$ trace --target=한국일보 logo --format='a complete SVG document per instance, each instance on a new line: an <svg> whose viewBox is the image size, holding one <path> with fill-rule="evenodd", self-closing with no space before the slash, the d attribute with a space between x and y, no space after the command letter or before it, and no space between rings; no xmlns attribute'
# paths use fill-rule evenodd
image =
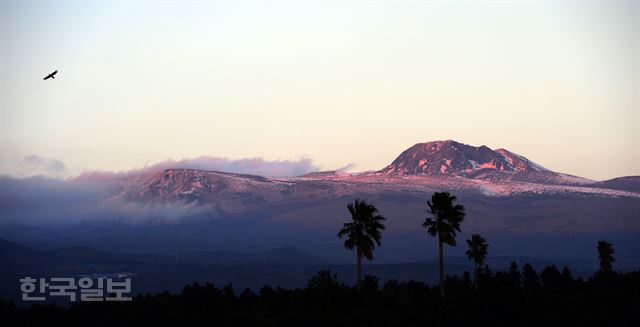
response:
<svg viewBox="0 0 640 327"><path fill-rule="evenodd" d="M23 301L45 301L51 297L64 298L71 302L80 301L131 301L132 297L124 295L130 295L131 291L131 278L125 278L115 279L102 277L98 278L83 277L81 278L65 278L61 277L45 278L40 278L24 277L19 280L21 284L20 287Z"/></svg>

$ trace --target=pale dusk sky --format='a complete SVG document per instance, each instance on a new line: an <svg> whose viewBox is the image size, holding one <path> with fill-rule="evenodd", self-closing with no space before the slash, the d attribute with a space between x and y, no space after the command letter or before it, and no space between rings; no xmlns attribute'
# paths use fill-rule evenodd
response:
<svg viewBox="0 0 640 327"><path fill-rule="evenodd" d="M166 160L210 156L235 159L259 157L269 160L296 160L309 157L315 166L328 171L354 163L357 171L382 168L408 147L419 142L450 139L473 145L509 149L555 171L601 180L625 175L640 175L640 1L421 2L417 1L236 1L200 2L142 1L130 2L74 1L0 1L0 174L25 176L25 157L63 163L66 177L88 170L126 170ZM43 76L57 69L56 80L42 81Z"/></svg>

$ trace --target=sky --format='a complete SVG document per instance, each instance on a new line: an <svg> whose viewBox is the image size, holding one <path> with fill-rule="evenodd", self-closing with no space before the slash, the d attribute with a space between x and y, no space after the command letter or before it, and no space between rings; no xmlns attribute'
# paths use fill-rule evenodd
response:
<svg viewBox="0 0 640 327"><path fill-rule="evenodd" d="M599 180L628 175L640 175L640 1L419 2L415 1L221 1L217 2L125 1L0 1L0 174L16 176L42 175L68 177L90 170L125 171L161 163L203 157L230 162L300 163L311 169L329 170L344 167L357 171L380 169L414 143L451 139L472 145L507 148L552 170ZM41 80L53 70L59 70L55 80Z"/></svg>

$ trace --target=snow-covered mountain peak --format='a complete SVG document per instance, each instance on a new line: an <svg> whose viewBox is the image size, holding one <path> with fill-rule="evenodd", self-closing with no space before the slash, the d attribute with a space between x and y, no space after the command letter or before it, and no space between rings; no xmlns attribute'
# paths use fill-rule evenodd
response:
<svg viewBox="0 0 640 327"><path fill-rule="evenodd" d="M538 175L557 174L520 155L505 149L494 150L484 145L476 147L451 140L418 143L401 153L391 164L378 172L387 175L448 175L487 179L512 179L515 175L534 174L536 178L542 177Z"/></svg>

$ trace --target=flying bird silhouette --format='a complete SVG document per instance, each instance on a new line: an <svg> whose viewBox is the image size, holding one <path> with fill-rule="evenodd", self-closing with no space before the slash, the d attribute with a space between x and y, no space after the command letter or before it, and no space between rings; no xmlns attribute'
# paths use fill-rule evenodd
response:
<svg viewBox="0 0 640 327"><path fill-rule="evenodd" d="M57 74L58 71L57 70L44 77L43 80L46 80L50 78L56 79L55 78L54 76Z"/></svg>

